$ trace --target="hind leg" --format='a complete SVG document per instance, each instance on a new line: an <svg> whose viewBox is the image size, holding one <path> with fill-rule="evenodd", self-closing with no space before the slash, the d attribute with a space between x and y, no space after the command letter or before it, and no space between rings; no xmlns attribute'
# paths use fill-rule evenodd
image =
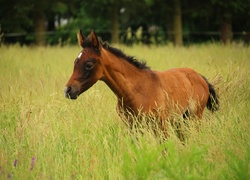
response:
<svg viewBox="0 0 250 180"><path fill-rule="evenodd" d="M182 117L183 118L179 117L174 121L173 120L172 125L175 130L175 132L178 137L182 143L185 143L187 139L187 136L186 129L188 126L188 122L187 122L190 117L190 111L188 110L186 110L182 116Z"/></svg>
<svg viewBox="0 0 250 180"><path fill-rule="evenodd" d="M191 119L190 126L191 127L195 129L199 132L201 127L202 120L203 110L204 112L204 107L200 106L197 106L195 111L193 112L192 113L190 116Z"/></svg>
<svg viewBox="0 0 250 180"><path fill-rule="evenodd" d="M199 117L197 118L202 119L202 115L204 110L204 107L203 109L199 108L198 109L196 113L196 117Z"/></svg>
<svg viewBox="0 0 250 180"><path fill-rule="evenodd" d="M188 110L189 114L189 118L194 119L199 118L197 119L201 119L202 117L203 112L206 105L207 104L202 101L204 101L203 97L202 99L198 100L200 99L193 100L195 99L190 99L189 102Z"/></svg>
<svg viewBox="0 0 250 180"><path fill-rule="evenodd" d="M186 110L183 115L182 115L184 120L189 119L190 118L190 114L189 110Z"/></svg>
<svg viewBox="0 0 250 180"><path fill-rule="evenodd" d="M200 103L202 104L198 104L196 108L195 115L198 119L202 119L203 112L205 108L206 104L203 102Z"/></svg>
<svg viewBox="0 0 250 180"><path fill-rule="evenodd" d="M183 119L185 119L189 118L190 119L202 119L203 110L205 109L200 109L200 108L194 112L190 112L188 116L186 116L184 113L183 117L184 117L188 117Z"/></svg>

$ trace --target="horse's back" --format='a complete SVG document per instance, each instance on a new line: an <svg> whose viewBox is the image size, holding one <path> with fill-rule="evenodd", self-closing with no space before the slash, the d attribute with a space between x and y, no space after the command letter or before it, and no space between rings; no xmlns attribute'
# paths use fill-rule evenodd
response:
<svg viewBox="0 0 250 180"><path fill-rule="evenodd" d="M189 81L193 87L196 94L201 94L199 93L206 94L208 97L209 91L209 89L207 83L201 75L194 70L189 68L177 68L179 69L174 69L184 75Z"/></svg>
<svg viewBox="0 0 250 180"><path fill-rule="evenodd" d="M184 86L188 87L191 86L195 88L201 88L207 92L208 94L208 86L206 82L202 77L202 76L195 71L195 70L188 68L174 68L176 69L171 69L163 72L163 76L168 82L169 78L171 81L174 79L177 81L173 82L172 83L176 84L177 82L180 87ZM182 84L183 83L185 84Z"/></svg>

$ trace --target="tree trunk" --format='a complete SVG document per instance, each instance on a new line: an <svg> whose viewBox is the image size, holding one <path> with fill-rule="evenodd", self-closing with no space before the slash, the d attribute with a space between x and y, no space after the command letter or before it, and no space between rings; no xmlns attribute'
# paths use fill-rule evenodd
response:
<svg viewBox="0 0 250 180"><path fill-rule="evenodd" d="M44 5L44 0L37 0L39 1L35 1L34 23L35 25L35 40L36 44L40 46L44 46L46 41L45 36L45 29L46 31L45 22Z"/></svg>
<svg viewBox="0 0 250 180"><path fill-rule="evenodd" d="M55 31L56 30L55 21L55 15L53 14L49 17L48 22L47 30L50 31Z"/></svg>
<svg viewBox="0 0 250 180"><path fill-rule="evenodd" d="M179 47L183 46L182 31L182 19L181 4L180 0L174 0L174 6L173 23L174 39L174 45Z"/></svg>
<svg viewBox="0 0 250 180"><path fill-rule="evenodd" d="M231 43L232 35L232 20L230 16L224 16L222 19L221 23L220 32L221 40L224 45L226 45Z"/></svg>
<svg viewBox="0 0 250 180"><path fill-rule="evenodd" d="M173 17L171 17L167 16L167 37L170 42L174 44L174 30L173 21Z"/></svg>
<svg viewBox="0 0 250 180"><path fill-rule="evenodd" d="M112 37L111 42L114 43L119 43L119 26L118 11L118 6L116 1L115 1L112 8Z"/></svg>

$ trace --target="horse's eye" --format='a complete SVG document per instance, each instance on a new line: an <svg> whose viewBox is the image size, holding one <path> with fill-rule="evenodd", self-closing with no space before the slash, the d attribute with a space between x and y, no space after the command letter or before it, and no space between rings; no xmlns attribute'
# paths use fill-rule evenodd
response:
<svg viewBox="0 0 250 180"><path fill-rule="evenodd" d="M84 67L86 70L90 70L94 67L94 63L91 61L87 62L86 62L84 66Z"/></svg>

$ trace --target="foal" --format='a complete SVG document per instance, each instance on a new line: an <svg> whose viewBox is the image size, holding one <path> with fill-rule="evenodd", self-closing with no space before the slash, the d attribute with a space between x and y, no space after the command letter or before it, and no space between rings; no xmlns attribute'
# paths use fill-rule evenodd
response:
<svg viewBox="0 0 250 180"><path fill-rule="evenodd" d="M202 76L190 68L179 68L168 70L163 72L152 70L143 63L138 61L131 56L127 56L121 51L106 44L99 41L93 30L86 39L82 34L81 29L77 35L79 44L83 48L75 60L73 73L64 90L65 96L71 99L76 99L82 93L88 89L99 80L104 81L107 85L114 93L118 99L118 103L117 107L120 115L125 113L122 119L132 127L133 122L133 118L128 118L132 115L138 116L142 114L148 116L153 115L160 119L160 128L165 131L167 128L166 122L175 114L183 115L185 117L195 117L202 118L202 114L205 107L212 111L217 110L219 106L219 102L215 91L212 85Z"/></svg>

